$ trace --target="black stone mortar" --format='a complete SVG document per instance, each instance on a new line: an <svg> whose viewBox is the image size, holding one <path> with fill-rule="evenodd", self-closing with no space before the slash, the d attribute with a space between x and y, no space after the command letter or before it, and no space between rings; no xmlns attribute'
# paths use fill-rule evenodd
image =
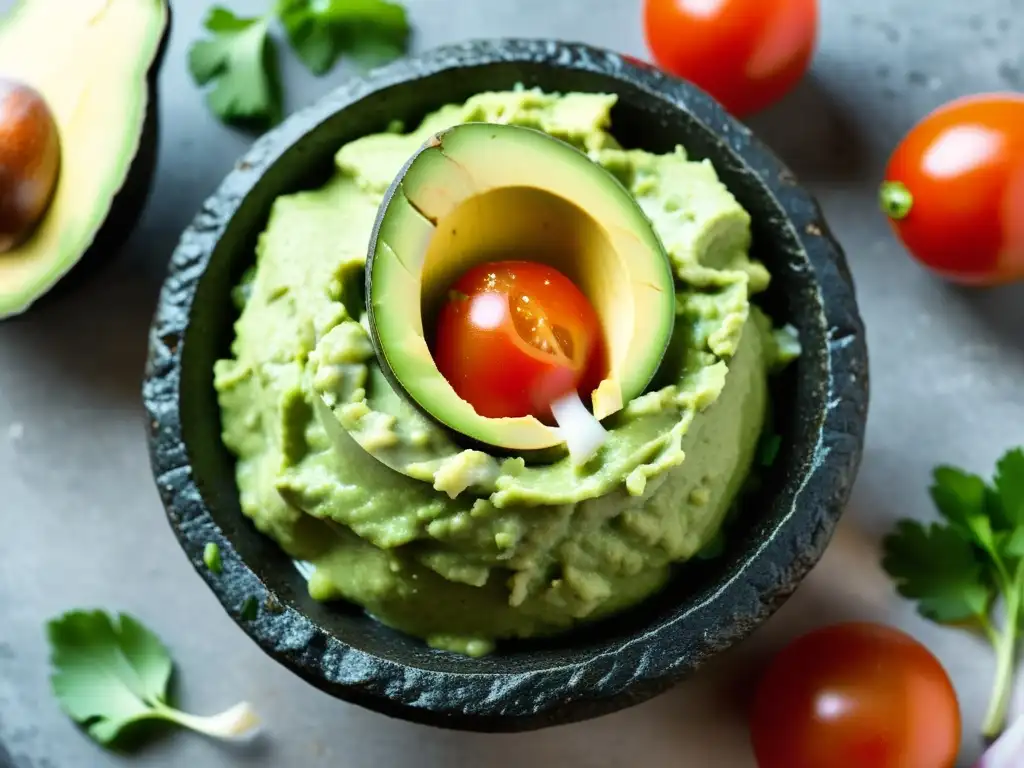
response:
<svg viewBox="0 0 1024 768"><path fill-rule="evenodd" d="M611 52L552 40L470 41L406 59L354 80L259 139L203 207L175 250L153 323L143 392L153 470L170 522L186 554L229 613L263 650L310 683L334 696L392 716L443 727L483 731L520 731L587 719L642 702L695 671L710 658L745 637L781 605L821 556L847 501L860 461L868 406L868 364L864 333L847 264L815 201L773 155L701 90ZM719 558L685 565L665 591L625 614L552 640L503 643L492 656L472 659L428 648L422 641L390 630L351 606L315 603L290 559L241 514L232 458L221 443L219 411L212 381L213 361L228 355L236 313L229 292L254 258L254 248L275 197L326 182L335 152L344 142L384 129L396 117L412 126L429 111L482 91L511 88L519 83L552 91L614 92L620 96L613 113L613 132L623 145L663 153L681 142L695 158L710 158L724 182L753 216L754 254L771 268L775 282L762 303L778 322L790 322L799 330L804 355L775 383L776 427L783 439L780 454L763 486L734 524ZM214 574L202 564L207 542L219 544L224 571Z"/></svg>

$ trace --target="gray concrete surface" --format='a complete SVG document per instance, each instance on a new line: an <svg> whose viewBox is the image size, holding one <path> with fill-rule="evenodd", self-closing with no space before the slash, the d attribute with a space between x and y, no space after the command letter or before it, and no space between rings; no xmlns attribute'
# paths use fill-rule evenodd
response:
<svg viewBox="0 0 1024 768"><path fill-rule="evenodd" d="M0 740L17 768L86 768L125 765L156 766L317 768L526 766L750 768L754 765L735 694L764 655L802 629L836 618L867 617L897 623L920 637L941 657L955 681L965 715L964 765L980 751L977 734L992 671L992 655L974 639L924 623L896 596L878 567L877 539L898 515L931 516L925 488L931 466L949 460L987 473L1001 450L1024 441L1024 287L970 294L948 289L923 273L903 254L875 209L875 186L890 148L918 117L948 98L974 91L1024 87L1024 2L1020 0L862 0L823 0L822 38L811 77L791 98L752 123L816 192L849 254L867 319L873 359L873 404L865 463L851 508L825 559L794 598L754 637L691 682L647 704L602 720L533 734L496 737L445 732L389 720L323 696L265 657L226 616L187 563L168 528L149 474L138 388L148 322L164 266L178 233L250 140L215 123L186 74L184 53L198 31L207 0L175 0L176 23L163 75L160 175L149 210L118 264L79 293L23 321L0 325ZM81 605L131 610L160 631L179 662L182 703L197 712L214 712L244 698L256 704L267 722L266 739L245 747L224 746L182 732L160 741L130 760L97 749L61 715L48 691L42 624L51 615ZM418 49L469 36L526 35L575 39L644 55L637 0L511 0L507 2L408 0ZM343 70L317 81L288 60L288 107L300 107L345 78ZM232 0L237 10L259 12L266 1Z"/></svg>

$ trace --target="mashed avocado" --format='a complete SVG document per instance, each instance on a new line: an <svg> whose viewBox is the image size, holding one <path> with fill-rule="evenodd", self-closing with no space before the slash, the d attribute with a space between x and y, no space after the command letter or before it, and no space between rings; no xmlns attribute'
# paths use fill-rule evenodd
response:
<svg viewBox="0 0 1024 768"><path fill-rule="evenodd" d="M789 358L770 322L749 300L770 282L766 268L749 258L750 217L719 180L711 163L689 161L682 147L662 156L621 148L609 132L614 96L519 91L479 94L461 105L445 106L412 131L367 136L339 148L334 177L321 189L280 197L258 244L256 264L235 293L242 308L231 358L216 364L225 445L238 457L237 478L243 512L291 556L310 565L309 591L316 600L348 599L390 626L425 639L435 647L476 655L488 652L496 640L556 633L639 602L666 583L672 565L692 557L714 536L748 475L768 409L767 376ZM387 386L365 328L361 290L367 243L382 195L403 164L432 132L469 121L505 122L539 128L582 149L619 178L636 197L665 245L676 271L677 319L668 355L652 387L609 420L610 438L593 461L578 469L567 459L541 465L460 448Z"/></svg>

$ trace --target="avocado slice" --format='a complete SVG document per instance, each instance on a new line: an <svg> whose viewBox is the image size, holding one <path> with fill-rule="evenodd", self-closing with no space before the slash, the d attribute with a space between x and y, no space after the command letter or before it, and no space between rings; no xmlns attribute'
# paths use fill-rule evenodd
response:
<svg viewBox="0 0 1024 768"><path fill-rule="evenodd" d="M644 391L656 373L670 341L675 315L674 276L667 254L652 225L628 190L611 174L572 146L533 128L499 124L464 123L433 135L401 170L384 197L371 237L366 274L368 326L381 366L391 385L436 421L473 441L511 450L528 451L549 448L566 442L558 430L532 417L492 419L482 417L454 391L434 363L429 344L435 318L453 281L473 265L508 258L526 258L551 264L572 279L589 298L603 323L610 371L592 395L591 409L598 420L608 417Z"/></svg>
<svg viewBox="0 0 1024 768"><path fill-rule="evenodd" d="M115 253L137 223L148 193L156 158L156 127L155 78L167 40L169 10L164 0L21 0L0 22L0 73L35 89L46 102L56 123L61 147L60 170L49 206L30 237L0 256L0 319L20 314L49 291L84 258Z"/></svg>

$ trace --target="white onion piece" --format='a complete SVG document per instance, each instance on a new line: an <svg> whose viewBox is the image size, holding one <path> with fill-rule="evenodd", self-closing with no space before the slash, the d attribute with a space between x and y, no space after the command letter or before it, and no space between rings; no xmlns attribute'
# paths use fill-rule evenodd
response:
<svg viewBox="0 0 1024 768"><path fill-rule="evenodd" d="M1021 768L1024 764L1024 716L1019 716L989 748L975 764L974 768Z"/></svg>
<svg viewBox="0 0 1024 768"><path fill-rule="evenodd" d="M560 435L565 442L573 463L577 465L583 464L593 457L606 440L608 433L601 423L586 407L576 391L572 391L551 404L552 413L559 428Z"/></svg>

